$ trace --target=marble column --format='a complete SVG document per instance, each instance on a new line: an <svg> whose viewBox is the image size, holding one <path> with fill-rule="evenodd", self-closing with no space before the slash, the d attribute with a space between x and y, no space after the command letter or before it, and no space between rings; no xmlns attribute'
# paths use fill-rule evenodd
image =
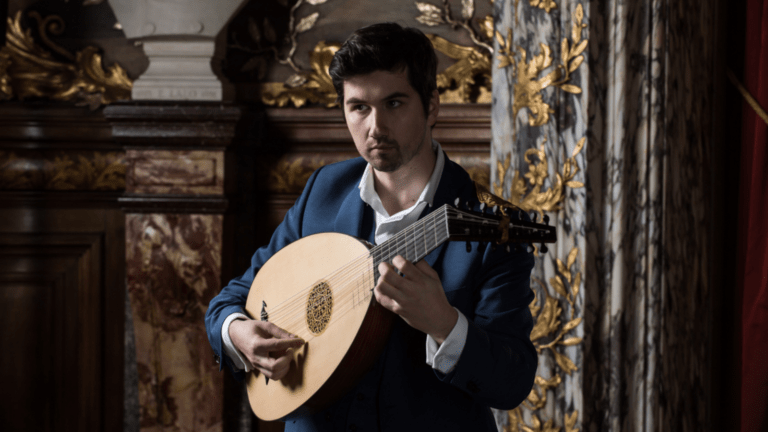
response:
<svg viewBox="0 0 768 432"><path fill-rule="evenodd" d="M235 125L241 116L240 108L219 104L173 104L132 102L110 105L103 112L111 124L113 137L125 147L126 191L120 202L126 213L126 268L128 292L133 323L138 381L139 424L142 431L198 431L213 432L223 430L223 376L213 358L204 327L204 315L210 299L220 291L222 278L225 211L229 205L225 190L225 178L228 174L227 151L235 134Z"/></svg>
<svg viewBox="0 0 768 432"><path fill-rule="evenodd" d="M558 229L559 242L537 258L532 285L538 296L531 308L537 322L532 338L540 351L537 384L522 408L496 416L502 428L515 432L521 424L533 429L562 428L566 431L617 431L702 430L708 421L709 355L712 307L709 302L710 197L709 192L713 119L713 84L715 0L694 1L644 0L636 1L510 0L495 2L496 53L493 68L492 146L491 181L494 190L530 210L549 214Z"/></svg>

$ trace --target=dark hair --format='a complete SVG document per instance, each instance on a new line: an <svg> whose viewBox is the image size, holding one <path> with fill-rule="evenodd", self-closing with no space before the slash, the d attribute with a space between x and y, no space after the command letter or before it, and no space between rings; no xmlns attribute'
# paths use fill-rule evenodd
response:
<svg viewBox="0 0 768 432"><path fill-rule="evenodd" d="M334 56L329 67L329 71L337 96L337 102L342 105L344 96L343 87L344 81L352 77L379 71L395 72L407 69L409 83L419 95L426 115L432 94L436 87L436 77L437 59L431 42L420 30L408 27L404 28L395 23L380 23L361 28L353 33L344 43Z"/></svg>

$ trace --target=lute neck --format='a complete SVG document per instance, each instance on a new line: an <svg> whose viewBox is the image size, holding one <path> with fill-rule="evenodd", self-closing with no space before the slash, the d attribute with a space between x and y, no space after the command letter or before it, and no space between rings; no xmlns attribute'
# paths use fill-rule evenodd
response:
<svg viewBox="0 0 768 432"><path fill-rule="evenodd" d="M379 280L378 265L383 262L391 263L393 258L398 255L414 263L422 259L450 238L449 234L447 210L447 204L443 206L417 221L381 244L375 246L371 249L370 253L373 258L375 280Z"/></svg>

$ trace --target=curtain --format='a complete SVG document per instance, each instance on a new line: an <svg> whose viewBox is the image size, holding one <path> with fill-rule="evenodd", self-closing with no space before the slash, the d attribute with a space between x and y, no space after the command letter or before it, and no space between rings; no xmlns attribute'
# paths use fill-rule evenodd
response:
<svg viewBox="0 0 768 432"><path fill-rule="evenodd" d="M768 431L768 124L760 118L752 107L745 103L743 121L743 138L741 151L739 229L740 254L738 276L742 294L742 361L741 416L742 432ZM747 90L763 108L768 107L768 0L748 0L747 11L744 84Z"/></svg>

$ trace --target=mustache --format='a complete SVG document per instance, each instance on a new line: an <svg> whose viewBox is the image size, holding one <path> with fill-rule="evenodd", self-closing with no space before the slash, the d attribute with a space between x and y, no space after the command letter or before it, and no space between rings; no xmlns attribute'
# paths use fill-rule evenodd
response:
<svg viewBox="0 0 768 432"><path fill-rule="evenodd" d="M397 139L392 139L386 136L369 138L369 142L372 142L371 148L375 148L388 147L397 146L398 144Z"/></svg>

